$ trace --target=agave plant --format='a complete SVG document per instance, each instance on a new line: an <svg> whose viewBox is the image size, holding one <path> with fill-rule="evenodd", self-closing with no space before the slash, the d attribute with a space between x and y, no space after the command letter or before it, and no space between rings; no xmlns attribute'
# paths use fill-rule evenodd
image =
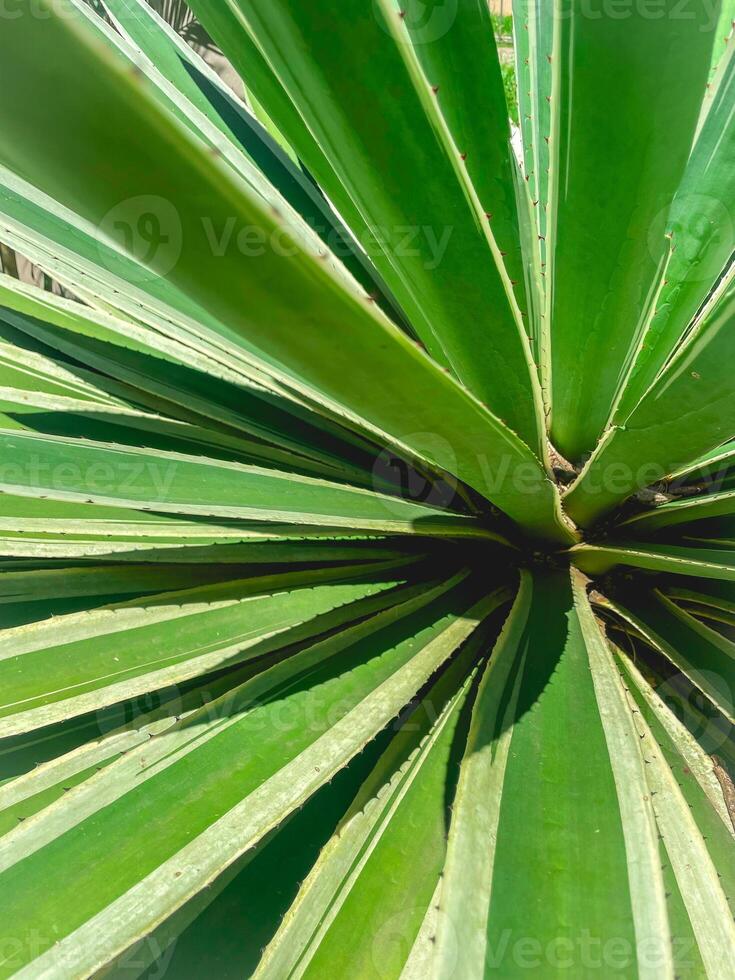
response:
<svg viewBox="0 0 735 980"><path fill-rule="evenodd" d="M513 10L523 152L515 158L490 14L483 0L192 1L191 9L237 70L267 123L264 127L143 0L106 0L103 19L82 0L20 0L0 21L0 238L74 294L62 299L4 275L0 283L0 976L80 978L99 974L287 978L731 977L734 937L735 446L734 71L725 12L701 0L608 5L585 0L534 0Z"/></svg>

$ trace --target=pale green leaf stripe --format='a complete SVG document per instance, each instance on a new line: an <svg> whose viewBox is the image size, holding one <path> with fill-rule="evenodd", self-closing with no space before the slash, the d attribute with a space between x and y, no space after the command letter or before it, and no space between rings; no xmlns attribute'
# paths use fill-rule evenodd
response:
<svg viewBox="0 0 735 980"><path fill-rule="evenodd" d="M152 566L147 563L117 567L107 567L101 575L99 567L70 567L58 568L42 566L32 570L0 571L0 605L90 597L152 593L210 584L228 579L241 578L240 569L214 566Z"/></svg>
<svg viewBox="0 0 735 980"><path fill-rule="evenodd" d="M679 887L708 977L715 978L726 976L735 958L735 927L730 909L702 834L678 785L675 777L650 729L639 713L636 722L642 737L647 782L651 793L657 824Z"/></svg>
<svg viewBox="0 0 735 980"><path fill-rule="evenodd" d="M524 334L528 332L528 301L523 292L524 277L515 186L516 165L510 145L510 130L507 107L490 10L486 4L461 3L457 5L448 29L426 44L425 8L421 0L411 0L400 4L393 0L381 0L386 24L398 43L399 50L427 116L441 137L448 155L455 164L457 178L474 208L478 224L482 226L509 305L519 329L528 361L532 365L530 349L526 347ZM538 378L531 370L532 394L539 405ZM404 16L395 17L399 8ZM483 112L476 112L481 103Z"/></svg>
<svg viewBox="0 0 735 980"><path fill-rule="evenodd" d="M508 760L514 720L525 662L525 652L521 653L518 665L519 649L531 609L533 586L531 576L525 571L521 573L520 588L480 684L455 798L441 892L435 955L432 964L432 977L449 979L458 975L483 976L486 955L488 905L490 900L504 776ZM502 710L502 729L498 732L498 716Z"/></svg>
<svg viewBox="0 0 735 980"><path fill-rule="evenodd" d="M710 88L717 87L717 75L724 59L725 53L730 51L732 47L730 43L733 37L733 26L735 22L735 2L731 0L721 0L719 15L715 32L715 40L712 55Z"/></svg>
<svg viewBox="0 0 735 980"><path fill-rule="evenodd" d="M735 898L735 866L732 859L734 833L732 820L723 795L723 790L713 770L713 759L705 753L673 711L663 703L628 657L618 650L618 657L623 676L643 724L647 726L695 824L709 856L712 868L717 871L717 881L731 909ZM665 850L662 857L665 866L669 903L678 892L676 904L684 913L677 925L674 941L690 962L697 945L695 938L691 936L691 925L683 903L682 890L678 885L671 886L671 877L676 878ZM641 746L646 751L647 739L644 735ZM687 932L692 940L692 946L687 947Z"/></svg>
<svg viewBox="0 0 735 980"><path fill-rule="evenodd" d="M470 640L462 654L411 715L377 764L314 866L254 974L263 980L309 977L359 975L376 969L381 977L398 979L404 966L407 949L418 934L441 872L444 854L446 794L451 781L451 747L460 712L473 679L472 662L482 655L487 638L478 633Z"/></svg>
<svg viewBox="0 0 735 980"><path fill-rule="evenodd" d="M430 976L434 958L436 937L438 932L442 883L440 879L405 963L398 980L425 980Z"/></svg>
<svg viewBox="0 0 735 980"><path fill-rule="evenodd" d="M663 572L727 581L735 581L735 551L726 549L689 547L659 543L620 542L608 545L578 545L569 550L572 564L591 575L600 575L619 565L629 566Z"/></svg>
<svg viewBox="0 0 735 980"><path fill-rule="evenodd" d="M604 604L632 626L653 647L661 653L689 678L731 722L735 723L735 644L682 609L656 589L638 591L638 595L628 589L614 600L606 599Z"/></svg>
<svg viewBox="0 0 735 980"><path fill-rule="evenodd" d="M9 937L54 917L58 942L49 939L45 951L18 976L49 976L62 963L74 962L72 977L84 977L105 966L204 888L330 778L382 728L495 607L495 597L488 597L470 609L456 589L421 617L424 625L418 632L399 619L385 638L389 647L381 657L375 647L376 618L357 628L371 642L353 647L340 635L321 644L321 670L313 650L300 655L314 665L290 694L285 688L267 703L248 711L227 700L221 720L206 712L132 752L0 841L0 894L12 890L11 914L2 924ZM270 682L261 679L260 688L265 694L277 679L298 678L299 664L285 661ZM170 802L175 798L187 820L171 825ZM69 902L70 867L75 867L75 893L83 898ZM244 751L256 730L260 733L257 755ZM74 852L83 844L88 859L78 864ZM99 850L90 857L89 839L100 840ZM344 650L334 665L323 657ZM336 702L340 707L340 721L329 716ZM284 717L283 708L291 702L297 711ZM134 840L137 860L131 861L128 850ZM39 875L47 885L39 902ZM315 722L304 726L302 711ZM137 826L148 828L138 836Z"/></svg>
<svg viewBox="0 0 735 980"><path fill-rule="evenodd" d="M366 566L348 569L325 569L256 578L152 596L87 612L75 613L0 631L0 738L50 724L261 655L308 638L399 600L402 594L388 591L400 581L400 572L393 581L380 582L381 567ZM369 581L346 584L361 577Z"/></svg>
<svg viewBox="0 0 735 980"><path fill-rule="evenodd" d="M20 496L4 493L0 497L0 534L8 541L14 537L21 541L27 537L50 542L119 543L127 548L165 546L184 546L237 543L271 546L274 554L297 555L296 545L302 545L304 552L316 554L315 547L321 542L325 549L336 548L335 556L344 551L344 542L354 538L380 540L385 536L350 527L317 526L228 519L196 520L194 516L186 516L76 501ZM252 547L253 561L259 561L258 553L268 554L269 549ZM503 544L505 539L488 530L487 537ZM278 545L293 547L293 551L283 551Z"/></svg>
<svg viewBox="0 0 735 980"><path fill-rule="evenodd" d="M727 852L732 845L731 840L735 835L735 831L723 795L722 788L714 773L712 758L705 752L689 730L639 671L631 659L619 648L614 648L630 690L662 750L672 771L676 775L690 802L698 801L697 820L701 818L702 810L707 811L707 816L717 815L725 834L720 836L720 843L724 838L726 846L720 850L720 856L725 860L715 862L724 873L728 871ZM730 890L735 884L735 872L727 874ZM714 843L710 835L710 849ZM683 780L682 775L693 778Z"/></svg>
<svg viewBox="0 0 735 980"><path fill-rule="evenodd" d="M658 506L652 510L634 515L621 523L620 527L631 533L644 536L652 532L668 527L712 517L735 516L735 490L722 492L675 500Z"/></svg>
<svg viewBox="0 0 735 980"><path fill-rule="evenodd" d="M553 150L559 143L559 126L561 111L561 9L557 3L538 0L525 0L524 23L528 49L528 81L526 97L529 101L527 126L523 122L524 151L526 155L526 171L536 227L539 270L542 287L542 303L539 327L539 355L547 412L550 412L551 384L550 312L552 297L550 288L553 283L553 263L555 252L556 215L558 208L558 182L559 162Z"/></svg>
<svg viewBox="0 0 735 980"><path fill-rule="evenodd" d="M121 725L101 737L85 742L75 749L57 757L16 778L0 784L0 835L8 832L24 821L52 804L72 788L82 783L137 745L143 743L237 686L243 683L262 670L260 663L246 663L240 668L226 674L224 678L205 680L202 685L173 697L156 709L136 717L128 724Z"/></svg>
<svg viewBox="0 0 735 980"><path fill-rule="evenodd" d="M671 939L660 863L657 832L654 814L646 787L645 767L631 710L610 651L589 603L585 579L577 572L573 572L575 608L584 639L616 788L626 849L631 905L634 920L637 949L644 953L638 964L638 977L653 980L666 977L673 980L675 973L671 949ZM656 950L655 957L645 956L646 950Z"/></svg>
<svg viewBox="0 0 735 980"><path fill-rule="evenodd" d="M14 18L0 37L3 69L15 77L17 72L35 79L34 96L21 113L17 100L0 98L7 138L3 145L6 164L97 226L121 200L135 201L143 193L176 202L182 229L182 250L168 277L228 326L229 336L248 338L249 343L337 404L348 404L374 427L391 432L394 443L423 449L420 433L434 433L429 462L462 478L523 524L554 540L570 540L571 534L561 517L558 495L537 457L516 434L449 378L369 301L346 291L324 263L295 244L285 216L273 214L222 161L216 159L155 102L144 79L130 72L65 4L63 17L54 9L47 18ZM283 235L295 251L287 258L269 249L253 263L244 263L232 242L224 255L214 255L201 226L197 205L203 199L214 226L223 226L231 216L266 233ZM101 144L118 147L117 159L126 161L102 182L99 171L79 149L91 118L98 130L109 126L108 139L100 133ZM44 66L56 64L63 50L64 81L45 72ZM48 168L48 140L55 140L54 168ZM160 265L167 257L158 253L150 261ZM91 76L98 80L93 90L84 83ZM192 199L191 186L201 189Z"/></svg>
<svg viewBox="0 0 735 980"><path fill-rule="evenodd" d="M670 474L670 479L678 479L702 473L706 474L713 470L717 473L726 471L731 465L735 464L735 441L730 441L712 450L694 462L690 461Z"/></svg>
<svg viewBox="0 0 735 980"><path fill-rule="evenodd" d="M518 164L514 162L513 173L516 196L524 276L528 301L528 312L526 326L538 371L544 412L547 418L550 410L549 401L549 338L544 319L544 306L545 302L537 220L526 180Z"/></svg>
<svg viewBox="0 0 735 980"><path fill-rule="evenodd" d="M15 494L160 511L161 512L358 529L362 531L416 533L486 537L488 532L475 520L366 490L300 476L293 473L193 456L20 432L0 432L0 449L6 460L0 466L0 489Z"/></svg>
<svg viewBox="0 0 735 980"><path fill-rule="evenodd" d="M713 609L731 613L735 613L735 584L726 581L704 582L695 579L689 581L676 578L659 580L658 587L662 593L678 602L687 601L693 602L698 606L708 606Z"/></svg>
<svg viewBox="0 0 735 980"><path fill-rule="evenodd" d="M488 976L499 970L504 977L524 976L528 963L514 952L518 940L533 940L547 976L562 976L582 967L575 941L584 932L604 944L614 939L626 955L626 968L641 976L673 978L663 888L652 816L645 803L643 764L623 692L578 579L573 586L564 573L538 573L527 579L522 613L500 640L477 700L454 809L442 892L435 976ZM663 944L654 968L644 955L652 940ZM594 812L579 813L581 802L595 799Z"/></svg>
<svg viewBox="0 0 735 980"><path fill-rule="evenodd" d="M532 87L530 58L531 48L530 22L533 15L533 0L512 0L512 11L513 44L517 91L519 121L522 137L523 163L523 172L527 179L531 198L536 201L537 186L534 159L534 137L532 107ZM538 225L534 215L535 233L538 233Z"/></svg>

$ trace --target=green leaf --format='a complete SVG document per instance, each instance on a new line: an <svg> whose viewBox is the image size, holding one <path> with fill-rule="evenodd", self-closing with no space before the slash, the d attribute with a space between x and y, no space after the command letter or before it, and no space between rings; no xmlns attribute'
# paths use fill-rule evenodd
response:
<svg viewBox="0 0 735 980"><path fill-rule="evenodd" d="M675 16L675 0L667 0L661 16L651 18L646 10L633 7L624 18L609 15L596 3L589 9L578 0L566 0L555 7L552 61L552 123L549 136L551 156L547 283L553 332L552 365L552 440L564 457L576 461L592 449L607 424L609 412L643 328L648 306L664 267L668 248L665 219L687 163L710 65L714 26L703 2L696 2L686 20Z"/></svg>
<svg viewBox="0 0 735 980"><path fill-rule="evenodd" d="M168 591L243 577L239 572L245 570L226 566L152 566L148 564L138 564L125 567L106 567L102 576L96 567L71 567L55 568L44 565L32 570L20 571L0 571L0 604L35 603L70 598L89 598L102 596L131 595Z"/></svg>
<svg viewBox="0 0 735 980"><path fill-rule="evenodd" d="M735 833L720 784L714 772L712 757L706 753L657 692L646 680L629 657L617 649L616 657L622 670L622 675L640 713L663 754L670 769L675 776L696 820L709 843L713 859L722 870L721 883L731 901L735 896L735 873L726 857Z"/></svg>
<svg viewBox="0 0 735 980"><path fill-rule="evenodd" d="M5 777L10 770L11 760L22 754L23 743L34 738L36 751L39 743L51 746L50 757L29 766L26 772L0 783L0 835L10 832L20 823L47 808L74 787L82 784L130 750L154 737L251 678L283 654L276 651L263 660L245 663L237 668L151 692L81 717L76 717L3 741L4 749L0 774ZM68 744L69 730L73 725L84 734L76 746Z"/></svg>
<svg viewBox="0 0 735 980"><path fill-rule="evenodd" d="M549 253L547 242L550 214L550 183L555 162L550 153L552 125L556 125L559 104L559 99L552 99L554 27L556 10L553 3L543 3L538 0L522 0L514 4L513 24L516 43L517 77L519 81L519 103L524 155L524 168L534 212L534 219L540 244L540 258L544 269ZM543 333L548 333L548 311L544 310ZM544 357L548 358L548 351L544 351Z"/></svg>
<svg viewBox="0 0 735 980"><path fill-rule="evenodd" d="M559 512L557 494L537 458L513 432L452 381L366 299L358 299L320 259L297 244L286 215L274 215L252 191L157 104L144 79L130 69L90 32L90 28L69 10L69 15L16 19L3 35L2 68L11 74L28 72L27 59L33 50L34 113L21 112L15 99L0 104L8 135L6 163L99 226L122 201L126 203L118 222L131 221L142 196L176 203L182 233L180 253L171 269L172 252L147 246L144 258L225 323L221 334L236 341L242 336L338 403L347 404L374 427L392 430L396 444L422 451L421 433L430 433L441 449L429 454L431 463L457 475L540 535L565 542L572 537ZM202 210L215 228L223 228L232 217L243 226L259 228L270 242L255 263L244 263L232 240L222 255L215 255L201 226ZM108 152L114 179L100 179L100 171L80 149L91 124ZM59 129L53 169L49 169L46 147L56 125ZM514 373L503 366L498 389L513 391ZM287 258L271 247L274 235L289 246ZM501 479L487 479L487 458L502 471ZM63 51L64 85L50 66L57 65ZM83 79L97 76L100 83L88 92ZM512 344L520 352L523 343L517 331ZM467 304L462 302L462 322L467 324ZM529 402L512 394L515 406Z"/></svg>
<svg viewBox="0 0 735 980"><path fill-rule="evenodd" d="M735 60L730 46L722 80L713 97L711 106L695 144L666 223L672 251L666 267L665 280L649 312L649 321L641 341L642 345L615 412L614 421L622 423L633 410L679 343L718 279L730 263L735 246L735 208L731 205L735 197L735 118L731 112L735 92Z"/></svg>
<svg viewBox="0 0 735 980"><path fill-rule="evenodd" d="M443 31L431 24L431 44L423 62L418 38L411 38L409 10L403 18L392 0L379 0L369 8L360 2L322 4L318 12L287 0L263 6L240 0L231 6L240 23L223 46L229 52L244 36L259 46L330 162L329 168L311 154L311 139L301 144L298 131L292 144L328 195L351 224L359 240L364 235L374 261L432 356L446 366L540 455L545 454L540 395L519 310L500 252L506 249L493 234L491 215L501 203L506 215L514 209L509 152L491 200L482 200L482 186L475 188L462 154L469 156L474 147L460 145L471 103L449 102L449 120L441 112L442 85L456 89L448 48L441 40ZM490 96L499 118L488 111L487 131L480 138L491 176L501 164L498 139L507 129L507 115L500 98L490 22L475 3L443 12L450 17L448 45L456 34L462 60L474 59L476 71L491 75ZM241 66L246 85L261 72L259 64ZM209 5L194 5L206 26L209 16ZM346 51L352 54L350 72L342 71ZM278 124L280 117L255 90ZM509 244L518 252L517 231ZM429 69L438 71L437 80L426 76Z"/></svg>
<svg viewBox="0 0 735 980"><path fill-rule="evenodd" d="M731 437L735 421L735 396L729 366L733 317L735 313L735 284L730 281L709 314L693 332L623 426L609 429L565 498L565 508L579 526L588 527L639 488L649 485L720 445Z"/></svg>
<svg viewBox="0 0 735 980"><path fill-rule="evenodd" d="M722 0L719 9L719 15L715 32L715 39L713 48L710 81L710 88L717 77L718 68L721 68L725 53L731 50L729 42L733 35L733 25L735 21L735 3L731 0Z"/></svg>
<svg viewBox="0 0 735 980"><path fill-rule="evenodd" d="M659 587L663 593L677 601L684 600L694 602L699 606L708 606L716 610L728 612L735 612L735 585L726 581L711 581L703 582L697 578L686 581L676 578L659 583Z"/></svg>
<svg viewBox="0 0 735 980"><path fill-rule="evenodd" d="M637 514L623 521L620 526L628 533L647 535L652 532L677 525L714 517L735 517L735 491L727 491L695 497L679 499L660 505L650 511Z"/></svg>
<svg viewBox="0 0 735 980"><path fill-rule="evenodd" d="M0 737L6 737L109 705L204 673L234 665L316 635L402 600L401 593L382 595L395 582L369 581L381 569L370 570L350 568L288 573L156 595L0 632L0 673L3 693L0 699Z"/></svg>
<svg viewBox="0 0 735 980"><path fill-rule="evenodd" d="M526 575L478 693L454 808L441 899L441 913L437 945L437 976L481 976L499 968L504 976L521 976L542 962L546 975L562 975L579 955L574 940L585 930L604 944L609 937L625 943L626 968L641 976L673 976L667 945L668 930L653 813L644 791L644 767L631 715L609 653L587 603L583 583L561 572ZM661 953L655 968L636 956L636 943L654 941Z"/></svg>
<svg viewBox="0 0 735 980"><path fill-rule="evenodd" d="M197 427L196 438L229 451L309 469L317 475L333 474L358 483L372 479L365 469L372 466L374 456L352 445L353 438L347 430L337 433L322 420L316 425L313 413L307 414L300 405L232 374L181 343L138 325L0 276L0 301L7 307L0 312L0 336L6 335L17 345L38 343L46 357L62 355L71 359L63 376L78 388L83 382L98 400L108 400L120 406L136 407L139 403ZM94 370L94 375L77 366L77 361ZM97 371L116 379L111 382Z"/></svg>
<svg viewBox="0 0 735 980"><path fill-rule="evenodd" d="M584 544L576 546L570 550L570 558L574 565L590 575L600 575L619 565L704 578L731 581L735 580L735 551L724 548L685 547L666 543L652 543L629 541L602 545Z"/></svg>
<svg viewBox="0 0 735 980"><path fill-rule="evenodd" d="M308 877L257 969L256 976L266 978L363 974L399 978L437 886L445 855L447 800L454 782L457 759L453 746L463 732L457 730L473 677L472 664L482 654L488 638L478 634L415 709L411 711L344 817Z"/></svg>
<svg viewBox="0 0 735 980"><path fill-rule="evenodd" d="M0 30L0 687L0 977L249 976L418 980L585 976L680 980L725 976L735 953L733 847L735 836L735 403L731 364L735 282L730 204L732 51L723 43L733 1L619 11L598 0L520 0L514 4L515 70L492 36L497 17L483 0L345 0L200 3L145 0L23 0ZM522 112L511 145L508 115L515 85ZM211 30L210 68L193 50Z"/></svg>
<svg viewBox="0 0 735 980"><path fill-rule="evenodd" d="M655 697L632 665L624 662L623 671L637 705L636 724L640 732L645 760L645 771L662 842L689 919L689 925L707 976L719 976L735 953L735 932L730 904L735 896L732 864L729 860L733 844L732 828L721 799L716 810L713 800L716 791L711 772L706 772L705 761L685 733L655 701Z"/></svg>
<svg viewBox="0 0 735 980"><path fill-rule="evenodd" d="M348 527L338 530L316 527L234 521L185 518L159 512L4 494L0 498L0 553L18 558L73 558L96 557L107 561L247 564L262 565L389 559L407 553L406 545L399 546L396 539L355 531Z"/></svg>
<svg viewBox="0 0 735 980"><path fill-rule="evenodd" d="M324 845L328 842L363 781L376 763L392 732L389 727L327 785L318 790L303 807L278 828L251 860L246 857L234 865L224 878L233 878L222 891L160 955L143 976L151 980L164 968L176 976L186 978L212 974L216 976L229 972L248 977L254 973L264 948L276 931L282 918ZM153 958L161 947L155 933L140 942L134 954L135 961L141 963L147 951ZM184 909L187 917L195 912ZM219 890L221 878L213 890ZM211 890L203 901L208 902Z"/></svg>
<svg viewBox="0 0 735 980"><path fill-rule="evenodd" d="M21 495L100 504L166 513L198 515L377 532L430 533L476 537L495 536L473 519L365 490L299 476L294 473L180 454L125 447L25 432L0 432L0 446L12 462L5 462L0 470L0 490Z"/></svg>
<svg viewBox="0 0 735 980"><path fill-rule="evenodd" d="M284 198L342 261L366 292L375 293L382 307L398 322L405 326L403 317L369 259L353 240L350 234L323 196L303 172L283 151L248 109L220 79L214 70L143 0L105 0L105 7L116 26L150 61L180 93L241 150Z"/></svg>
<svg viewBox="0 0 735 980"><path fill-rule="evenodd" d="M688 483L692 477L696 483L697 478L713 476L720 478L727 477L731 464L735 464L735 442L731 441L710 451L694 461L690 461L672 474L671 478L675 480L685 478Z"/></svg>
<svg viewBox="0 0 735 980"><path fill-rule="evenodd" d="M515 284L510 293L515 299L526 327L530 328L528 298L523 295L524 261L521 251L515 184L516 164L511 146L507 105L490 11L486 4L458 3L454 11L445 10L445 16L452 19L446 30L439 31L441 11L435 11L436 27L427 24L427 13L421 0L409 0L401 8L408 37L402 36L399 43L411 42L425 79L431 83L434 105L451 136L453 148L460 148L465 157L467 175L485 214L489 214L490 247L501 274ZM414 80L417 89L422 81ZM432 118L430 107L426 113Z"/></svg>
<svg viewBox="0 0 735 980"><path fill-rule="evenodd" d="M4 918L2 936L41 936L35 948L26 942L14 956L40 972L70 956L79 972L92 972L113 961L157 923L170 916L259 841L327 781L379 732L502 600L492 595L473 605L472 590L459 585L426 609L431 597L419 597L401 616L389 611L285 660L218 702L130 752L0 841L0 894L12 894L11 915ZM73 866L76 901L69 901ZM4 976L16 968L4 963Z"/></svg>
<svg viewBox="0 0 735 980"><path fill-rule="evenodd" d="M655 589L633 591L628 588L608 601L609 608L632 624L648 643L660 652L694 683L732 723L735 717L735 645L720 634L697 620Z"/></svg>

